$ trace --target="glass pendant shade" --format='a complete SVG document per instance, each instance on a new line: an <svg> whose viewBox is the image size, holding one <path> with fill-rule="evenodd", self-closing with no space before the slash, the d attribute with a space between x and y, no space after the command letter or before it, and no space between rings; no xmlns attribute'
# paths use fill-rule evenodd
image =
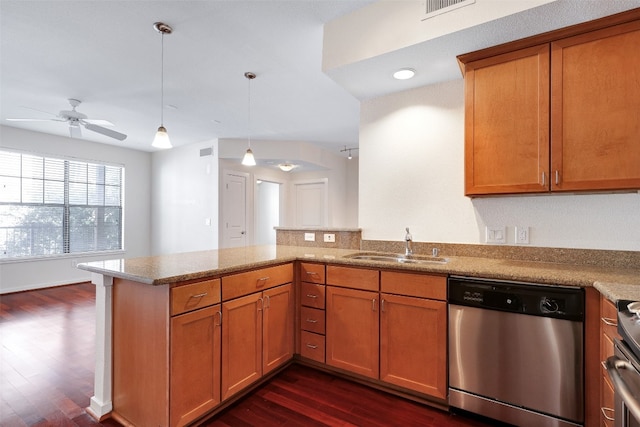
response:
<svg viewBox="0 0 640 427"><path fill-rule="evenodd" d="M255 166L256 162L252 151L249 147L246 152L241 163L246 166Z"/></svg>
<svg viewBox="0 0 640 427"><path fill-rule="evenodd" d="M167 129L160 125L153 141L152 146L159 149L168 149L172 147L168 134L166 130Z"/></svg>

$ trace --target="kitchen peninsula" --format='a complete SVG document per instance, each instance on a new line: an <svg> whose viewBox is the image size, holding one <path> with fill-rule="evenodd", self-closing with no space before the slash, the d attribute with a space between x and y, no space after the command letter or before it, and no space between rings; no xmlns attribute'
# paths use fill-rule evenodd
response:
<svg viewBox="0 0 640 427"><path fill-rule="evenodd" d="M314 282L301 277L302 265L321 266L322 270L343 268L351 271L400 274L405 278L427 277L435 280L422 282L422 287L440 286L449 274L581 287L587 290L587 318L595 318L596 328L599 321L599 290L604 290L607 299L627 298L640 299L640 267L632 269L472 256L463 256L461 250L452 255L443 250L447 263L396 263L351 258L360 250L276 245L216 250L130 259L111 260L80 264L79 268L92 272L92 280L96 287L96 374L94 395L89 410L97 419L111 415L131 424L150 423L161 425L184 425L210 414L241 396L243 392L294 358L300 351L299 335L292 332L300 319L300 282ZM211 395L197 402L190 401L174 389L181 387L176 378L188 381L189 392L202 389ZM246 362L257 371L235 371L224 364L239 359L253 359ZM252 329L239 322L237 313L252 313L251 321L258 325ZM447 407L446 396L430 399L436 406ZM248 346L257 352L242 351L242 357L227 352ZM430 300L446 302L446 291L444 296L427 296ZM201 367L191 365L194 359L208 365L201 373ZM599 346L598 341L587 342L586 346ZM178 376L174 371L188 365ZM318 273L308 269L309 276ZM195 328L189 329L191 320Z"/></svg>

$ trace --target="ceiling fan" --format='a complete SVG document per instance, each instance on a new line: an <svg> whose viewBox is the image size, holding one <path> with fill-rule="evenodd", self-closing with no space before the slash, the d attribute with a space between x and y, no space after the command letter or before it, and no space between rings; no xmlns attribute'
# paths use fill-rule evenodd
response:
<svg viewBox="0 0 640 427"><path fill-rule="evenodd" d="M88 119L86 115L77 111L76 108L80 105L81 101L71 98L68 100L73 110L62 110L57 115L46 112L46 114L55 115L55 118L47 119L23 118L8 118L7 121L50 121L67 122L69 126L69 130L71 138L80 138L82 135L81 126L88 130L122 141L128 137L126 135L99 125L100 124L113 126L113 124L105 120Z"/></svg>

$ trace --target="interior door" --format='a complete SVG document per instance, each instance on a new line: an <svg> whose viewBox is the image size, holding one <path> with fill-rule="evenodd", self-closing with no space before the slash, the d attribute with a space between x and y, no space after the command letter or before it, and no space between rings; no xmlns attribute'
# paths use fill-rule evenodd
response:
<svg viewBox="0 0 640 427"><path fill-rule="evenodd" d="M228 172L224 174L223 193L223 214L222 233L223 237L222 248L242 247L247 245L246 190L247 176L240 173Z"/></svg>
<svg viewBox="0 0 640 427"><path fill-rule="evenodd" d="M327 190L328 182L326 179L316 181L302 182L294 183L295 211L295 223L297 227L324 227L328 226L328 194Z"/></svg>

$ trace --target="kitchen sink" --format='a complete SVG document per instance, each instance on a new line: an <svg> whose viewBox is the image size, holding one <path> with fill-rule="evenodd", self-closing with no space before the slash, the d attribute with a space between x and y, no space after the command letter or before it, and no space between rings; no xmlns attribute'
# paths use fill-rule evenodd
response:
<svg viewBox="0 0 640 427"><path fill-rule="evenodd" d="M357 253L359 254L348 255L344 257L347 258L357 260L362 260L409 264L426 264L431 263L444 264L448 262L448 258L420 256L414 255L407 256L400 254L370 253Z"/></svg>

